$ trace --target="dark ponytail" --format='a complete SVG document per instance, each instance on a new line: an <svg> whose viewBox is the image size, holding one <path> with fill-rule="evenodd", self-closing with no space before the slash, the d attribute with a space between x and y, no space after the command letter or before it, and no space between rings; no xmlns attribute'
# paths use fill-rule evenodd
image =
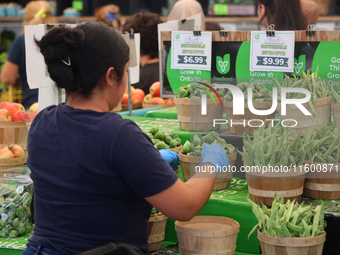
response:
<svg viewBox="0 0 340 255"><path fill-rule="evenodd" d="M265 7L265 15L261 18L260 23L266 16L268 20L268 25L275 24L275 30L305 30L307 26L307 20L302 11L302 6L301 8L300 0L258 0L258 5L263 4Z"/></svg>
<svg viewBox="0 0 340 255"><path fill-rule="evenodd" d="M58 88L65 88L67 93L77 92L86 97L90 96L93 89L97 86L100 79L106 72L109 67L113 67L119 80L123 77L125 65L129 60L129 50L128 46L120 34L112 28L103 23L95 22L89 22L73 28L65 26L56 26L43 36L40 41L35 41L44 57L51 80L55 81Z"/></svg>

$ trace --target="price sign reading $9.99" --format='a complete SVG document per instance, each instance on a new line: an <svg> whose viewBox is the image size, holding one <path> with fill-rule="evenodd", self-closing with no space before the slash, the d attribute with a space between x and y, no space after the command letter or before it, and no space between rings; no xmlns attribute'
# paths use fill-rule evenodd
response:
<svg viewBox="0 0 340 255"><path fill-rule="evenodd" d="M207 65L206 58L207 60L206 56L202 56L200 57L196 56L184 55L178 55L178 63L181 64L198 64Z"/></svg>
<svg viewBox="0 0 340 255"><path fill-rule="evenodd" d="M288 58L272 57L256 57L258 58L258 62L257 65L264 66L276 66L287 67L288 65Z"/></svg>

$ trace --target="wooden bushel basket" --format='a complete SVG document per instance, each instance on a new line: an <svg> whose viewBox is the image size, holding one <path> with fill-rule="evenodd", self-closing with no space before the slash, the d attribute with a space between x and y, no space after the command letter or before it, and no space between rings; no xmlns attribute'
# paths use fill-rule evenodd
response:
<svg viewBox="0 0 340 255"><path fill-rule="evenodd" d="M167 220L168 219L165 215L161 214L154 214L156 215L151 215L148 222L149 235L148 239L149 245L150 243L149 250L150 252L157 251L161 248L165 235L165 231Z"/></svg>
<svg viewBox="0 0 340 255"><path fill-rule="evenodd" d="M324 233L315 237L300 238L298 237L291 238L283 237L276 237L268 236L258 232L258 239L259 239L262 252L262 255L306 255L322 255L323 248L326 238L326 234Z"/></svg>
<svg viewBox="0 0 340 255"><path fill-rule="evenodd" d="M16 144L21 146L24 150L27 146L28 130L26 123L22 121L15 121L17 122L12 121L6 122L8 121L1 121L0 124L0 147L2 148L10 144Z"/></svg>
<svg viewBox="0 0 340 255"><path fill-rule="evenodd" d="M272 114L263 116L254 114L250 112L249 108L247 103L244 104L244 115L233 115L233 102L224 100L223 103L224 107L227 117L229 128L231 134L237 134L241 135L244 133L250 135L258 128L249 126L248 123L249 120L254 120L249 123L253 126L261 126L262 124L261 120L263 121L266 127L272 122L266 120L270 119L274 119L275 115L275 110ZM254 108L258 110L269 110L272 106L272 102L253 102ZM231 125L230 120L233 122L240 123L242 124ZM242 125L243 121L245 121L245 125Z"/></svg>
<svg viewBox="0 0 340 255"><path fill-rule="evenodd" d="M185 181L189 180L191 176L193 176L196 172L196 168L201 162L202 164L202 158L199 156L192 156L179 153L179 160L180 158L183 173L183 177ZM222 190L229 188L231 179L232 179L232 172L220 172L217 179L213 187L213 191ZM228 156L229 163L230 167L234 166L236 161L237 155L237 154L236 150L233 154L229 155Z"/></svg>
<svg viewBox="0 0 340 255"><path fill-rule="evenodd" d="M334 127L336 127L340 128L340 104L331 103L331 109L334 121Z"/></svg>
<svg viewBox="0 0 340 255"><path fill-rule="evenodd" d="M261 205L261 202L267 206L271 206L274 199L273 199L275 194L280 197L283 196L285 204L289 200L293 201L294 199L298 202L302 201L301 200L301 196L303 193L303 187L305 179L306 174L303 166L299 166L301 167L296 167L296 170L293 168L286 172L267 172L263 174L260 169L260 172L254 172L246 171L246 179L251 199L254 203ZM247 166L244 161L245 168Z"/></svg>
<svg viewBox="0 0 340 255"><path fill-rule="evenodd" d="M206 255L211 254L232 255L235 253L236 247L237 236L240 230L240 226L239 223L232 219L226 217L206 216L196 216L191 220L186 222L176 221L175 224L175 228L179 244L179 250L181 254L204 254Z"/></svg>
<svg viewBox="0 0 340 255"><path fill-rule="evenodd" d="M305 167L309 166L308 167L310 171L305 171L307 172L305 181L304 186L304 196L316 199L325 200L336 200L340 199L340 170L339 172L340 163L336 164L316 163L311 164L311 162L307 161L305 163ZM327 166L327 170L322 171L323 166ZM319 173L317 169L321 170Z"/></svg>
<svg viewBox="0 0 340 255"><path fill-rule="evenodd" d="M0 159L0 183L4 183L7 181L2 177L6 177L7 174L13 174L13 171L11 171L12 168L23 167L26 162L26 156L24 157L16 158L12 158ZM5 170L9 169L8 170L8 171Z"/></svg>
<svg viewBox="0 0 340 255"><path fill-rule="evenodd" d="M192 131L207 131L216 130L220 129L220 125L216 125L214 128L214 119L223 119L223 107L219 104L218 100L216 101L217 105L215 103L211 98L207 100L207 115L202 115L201 103L201 99L176 98L174 100L176 107L177 112L177 116L180 126L181 130Z"/></svg>
<svg viewBox="0 0 340 255"><path fill-rule="evenodd" d="M297 121L297 127L290 127L294 135L301 135L304 131L306 135L312 122L314 122L314 128L320 128L324 121L328 127L331 122L331 107L332 97L327 97L325 98L320 98L314 103L315 115L315 120L313 116L308 116L301 112L301 110L294 105L287 105L286 111L286 115L281 117L282 120L287 119L292 119ZM307 102L302 105L311 113L310 107ZM289 125L291 122L291 125L295 125L295 122L285 121L285 125ZM281 108L281 104L278 104L278 110L282 109Z"/></svg>

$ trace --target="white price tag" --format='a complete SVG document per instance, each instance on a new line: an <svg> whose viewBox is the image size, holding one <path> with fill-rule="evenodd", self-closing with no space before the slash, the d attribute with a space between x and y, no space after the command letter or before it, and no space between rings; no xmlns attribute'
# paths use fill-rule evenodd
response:
<svg viewBox="0 0 340 255"><path fill-rule="evenodd" d="M267 36L266 31L251 31L250 66L250 71L266 71L289 72L294 72L294 60L295 38L295 31L275 31L275 36Z"/></svg>
<svg viewBox="0 0 340 255"><path fill-rule="evenodd" d="M194 35L193 31L172 31L171 52L171 69L187 69L204 70L211 71L211 49L212 41L211 32L201 32L201 36Z"/></svg>

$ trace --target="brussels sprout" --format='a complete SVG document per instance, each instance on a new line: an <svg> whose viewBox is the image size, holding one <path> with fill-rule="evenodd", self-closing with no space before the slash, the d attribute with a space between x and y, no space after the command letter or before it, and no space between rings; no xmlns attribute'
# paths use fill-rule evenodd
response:
<svg viewBox="0 0 340 255"><path fill-rule="evenodd" d="M174 148L177 147L177 142L174 138L173 141L172 139L169 145L170 145L170 148Z"/></svg>
<svg viewBox="0 0 340 255"><path fill-rule="evenodd" d="M13 211L9 211L7 214L8 218L7 216L7 221L10 220L14 220L16 216L16 213Z"/></svg>
<svg viewBox="0 0 340 255"><path fill-rule="evenodd" d="M194 135L193 143L195 147L201 144L201 139L196 135Z"/></svg>
<svg viewBox="0 0 340 255"><path fill-rule="evenodd" d="M260 90L265 89L265 85L261 83L255 83L255 87L257 91L262 91Z"/></svg>
<svg viewBox="0 0 340 255"><path fill-rule="evenodd" d="M261 89L259 93L261 93L264 97L266 95L270 95L270 91L268 89L264 88L265 89Z"/></svg>
<svg viewBox="0 0 340 255"><path fill-rule="evenodd" d="M154 136L155 139L158 139L162 141L164 138L164 133L160 131L158 131Z"/></svg>
<svg viewBox="0 0 340 255"><path fill-rule="evenodd" d="M9 234L12 229L11 227L7 226L8 227L4 227L3 230L6 236L10 235Z"/></svg>
<svg viewBox="0 0 340 255"><path fill-rule="evenodd" d="M182 142L180 138L177 137L173 139L177 142L177 146L176 147L181 145Z"/></svg>
<svg viewBox="0 0 340 255"><path fill-rule="evenodd" d="M166 149L167 145L163 142L161 142L163 141L159 142L155 145L157 149L161 150L162 149Z"/></svg>
<svg viewBox="0 0 340 255"><path fill-rule="evenodd" d="M24 224L25 232L26 233L30 233L33 229L33 227L31 223L27 222Z"/></svg>
<svg viewBox="0 0 340 255"><path fill-rule="evenodd" d="M159 214L160 213L157 209L153 207L152 210L151 214Z"/></svg>
<svg viewBox="0 0 340 255"><path fill-rule="evenodd" d="M167 145L166 144L165 149L170 149L170 147L171 146Z"/></svg>
<svg viewBox="0 0 340 255"><path fill-rule="evenodd" d="M242 91L243 92L244 92L246 88L243 83L239 83L241 84L237 84L237 87L241 89Z"/></svg>
<svg viewBox="0 0 340 255"><path fill-rule="evenodd" d="M151 134L154 135L159 131L159 127L157 126L155 126L151 128L150 131Z"/></svg>
<svg viewBox="0 0 340 255"><path fill-rule="evenodd" d="M22 220L26 218L27 217L28 217L27 213L25 209L26 208L24 208L20 205L19 205L17 210L15 214L20 220Z"/></svg>
<svg viewBox="0 0 340 255"><path fill-rule="evenodd" d="M202 146L200 145L199 145L195 147L195 151L198 150L202 150Z"/></svg>
<svg viewBox="0 0 340 255"><path fill-rule="evenodd" d="M152 139L152 141L154 145L158 143L159 142L161 142L161 140L157 139Z"/></svg>
<svg viewBox="0 0 340 255"><path fill-rule="evenodd" d="M17 204L13 202L11 202L9 206L9 209L14 210L17 208Z"/></svg>
<svg viewBox="0 0 340 255"><path fill-rule="evenodd" d="M146 134L150 139L154 139L153 135L150 133L146 133Z"/></svg>
<svg viewBox="0 0 340 255"><path fill-rule="evenodd" d="M180 98L184 98L188 96L189 95L190 96L187 90L183 89L179 91L178 94Z"/></svg>
<svg viewBox="0 0 340 255"><path fill-rule="evenodd" d="M3 230L5 229L1 229L0 232L0 237L5 237L6 235L5 231Z"/></svg>
<svg viewBox="0 0 340 255"><path fill-rule="evenodd" d="M0 228L6 227L5 226L5 224L3 220L0 220Z"/></svg>
<svg viewBox="0 0 340 255"><path fill-rule="evenodd" d="M15 228L19 225L20 221L19 223L19 218L15 218L12 223L13 224L11 224L13 228Z"/></svg>
<svg viewBox="0 0 340 255"><path fill-rule="evenodd" d="M202 137L201 141L203 142L201 143L206 143L210 144L214 143L215 140L214 137L210 134L207 135Z"/></svg>
<svg viewBox="0 0 340 255"><path fill-rule="evenodd" d="M21 196L18 194L17 193L12 202L15 203L19 203L21 199ZM23 195L27 194L29 193L26 193Z"/></svg>
<svg viewBox="0 0 340 255"><path fill-rule="evenodd" d="M164 132L164 136L165 138L169 136L172 137L173 137L173 131L171 130L167 130Z"/></svg>
<svg viewBox="0 0 340 255"><path fill-rule="evenodd" d="M195 147L193 143L190 143L190 152L194 152L195 151Z"/></svg>
<svg viewBox="0 0 340 255"><path fill-rule="evenodd" d="M201 150L195 150L194 155L197 156L201 156Z"/></svg>
<svg viewBox="0 0 340 255"><path fill-rule="evenodd" d="M18 235L18 231L16 230L11 230L9 234L10 237L13 238L17 237Z"/></svg>
<svg viewBox="0 0 340 255"><path fill-rule="evenodd" d="M182 148L182 153L184 154L188 154L190 151L190 142L188 141L186 141Z"/></svg>
<svg viewBox="0 0 340 255"><path fill-rule="evenodd" d="M166 138L165 136L164 142L169 145L170 145L170 144L172 140L171 136L167 136Z"/></svg>
<svg viewBox="0 0 340 255"><path fill-rule="evenodd" d="M225 97L226 102L227 101L232 101L233 98L231 96L227 95Z"/></svg>
<svg viewBox="0 0 340 255"><path fill-rule="evenodd" d="M272 100L272 98L265 97L263 100L265 101L263 102L271 102Z"/></svg>
<svg viewBox="0 0 340 255"><path fill-rule="evenodd" d="M24 234L25 234L26 228L25 227L26 223L24 224L25 223L20 223L18 227L17 226L18 235L20 236Z"/></svg>

